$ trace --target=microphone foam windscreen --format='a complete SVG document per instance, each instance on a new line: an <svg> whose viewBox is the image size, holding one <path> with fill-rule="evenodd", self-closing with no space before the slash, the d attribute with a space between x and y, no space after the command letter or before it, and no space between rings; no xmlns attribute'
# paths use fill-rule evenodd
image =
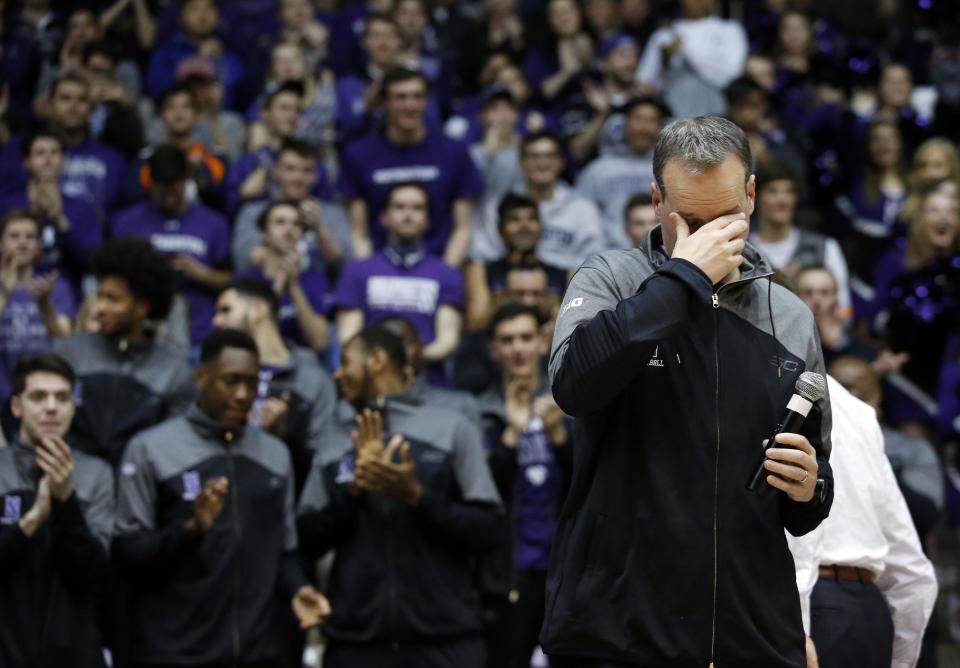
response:
<svg viewBox="0 0 960 668"><path fill-rule="evenodd" d="M813 372L805 372L800 375L795 384L795 391L801 396L811 402L815 402L824 396L826 388L826 381L823 375Z"/></svg>

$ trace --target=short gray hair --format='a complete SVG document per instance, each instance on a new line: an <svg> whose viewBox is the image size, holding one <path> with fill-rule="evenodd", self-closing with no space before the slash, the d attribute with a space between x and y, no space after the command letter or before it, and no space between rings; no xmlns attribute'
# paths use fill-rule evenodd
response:
<svg viewBox="0 0 960 668"><path fill-rule="evenodd" d="M708 116L674 120L663 128L654 147L653 166L654 177L662 195L666 196L663 180L664 167L670 159L676 159L693 175L699 174L706 169L715 167L723 163L729 156L734 155L743 163L745 171L745 185L749 178L752 167L752 154L746 137L742 130L732 122L722 117Z"/></svg>

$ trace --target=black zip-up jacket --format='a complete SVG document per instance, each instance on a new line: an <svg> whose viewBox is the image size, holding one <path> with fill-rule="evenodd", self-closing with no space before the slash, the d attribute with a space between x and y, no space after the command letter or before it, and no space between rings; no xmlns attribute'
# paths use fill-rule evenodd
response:
<svg viewBox="0 0 960 668"><path fill-rule="evenodd" d="M104 462L74 451L74 493L63 502L52 499L52 513L30 538L19 528L19 520L33 507L38 482L42 473L36 465L34 449L16 440L10 447L0 449L0 498L3 502L0 526L0 666L40 668L100 668L104 666L101 639L97 624L97 599L110 572L108 548L114 520L114 488L112 471Z"/></svg>
<svg viewBox="0 0 960 668"><path fill-rule="evenodd" d="M816 403L801 430L814 447L826 490L824 499L798 504L774 489L755 497L744 486L762 452L761 444L778 421L803 370L825 373L812 314L794 294L770 281L770 270L754 248L746 246L740 281L715 287L701 270L685 260L667 260L658 226L637 250L604 252L587 260L571 281L558 318L550 365L554 395L561 408L578 418L584 433L575 446L573 480L557 529L547 589L546 621L540 638L548 654L602 659L649 667L798 668L805 666L804 638L794 568L783 529L797 536L811 531L827 516L832 500L832 477L828 462L830 425L828 396Z"/></svg>
<svg viewBox="0 0 960 668"><path fill-rule="evenodd" d="M72 366L76 374L77 411L71 427L70 439L76 448L105 460L115 468L122 458L127 442L137 433L184 412L195 397L194 374L185 357L170 346L152 341L135 342L113 338L97 333L83 333L53 340L53 351L63 356Z"/></svg>
<svg viewBox="0 0 960 668"><path fill-rule="evenodd" d="M268 395L272 398L282 398L285 393L289 393L286 429L281 439L289 448L294 469L297 491L301 489L310 470L315 456L320 449L326 435L333 425L336 402L336 389L330 376L317 361L313 353L297 346L289 345L290 359L286 364L276 367L269 382Z"/></svg>
<svg viewBox="0 0 960 668"><path fill-rule="evenodd" d="M346 643L418 643L480 633L481 628L479 595L475 565L477 552L495 547L503 537L501 504L487 465L479 429L461 415L421 403L416 391L381 397L376 406L383 414L385 434L402 434L411 446L410 452L423 493L419 505L413 508L375 494L352 495L348 488L353 476L355 459L348 431L341 433L338 446L325 447L302 492L298 523L302 553L314 559L335 548L336 554L327 594L334 612L324 626L324 634L334 641Z"/></svg>
<svg viewBox="0 0 960 668"><path fill-rule="evenodd" d="M278 605L288 608L295 592L307 582L296 555L293 470L286 445L255 427L233 430L219 424L193 406L185 414L135 436L128 447L119 473L117 533L113 543L114 561L128 585L132 601L130 660L135 664L179 666L218 665L277 662L281 652L277 630ZM205 481L220 476L228 478L229 488L222 512L205 535L186 532L184 525L193 514L195 500Z"/></svg>

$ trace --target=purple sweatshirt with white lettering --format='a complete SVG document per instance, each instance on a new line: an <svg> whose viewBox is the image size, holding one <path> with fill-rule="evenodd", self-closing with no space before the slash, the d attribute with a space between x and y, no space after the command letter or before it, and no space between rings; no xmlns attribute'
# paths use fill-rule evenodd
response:
<svg viewBox="0 0 960 668"><path fill-rule="evenodd" d="M159 252L171 255L186 255L211 268L226 268L228 259L230 236L228 225L224 218L214 211L198 203L191 203L180 216L167 214L161 211L150 201L135 206L117 215L112 222L113 237L138 236L148 238ZM180 291L187 303L190 323L190 339L195 346L211 331L216 291L199 283L185 278L182 282Z"/></svg>

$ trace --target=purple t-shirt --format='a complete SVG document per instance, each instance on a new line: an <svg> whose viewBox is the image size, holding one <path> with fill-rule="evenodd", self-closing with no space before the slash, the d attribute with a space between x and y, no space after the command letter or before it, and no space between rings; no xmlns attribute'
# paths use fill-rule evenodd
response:
<svg viewBox="0 0 960 668"><path fill-rule="evenodd" d="M436 337L435 321L438 308L442 303L462 309L464 301L464 290L461 274L437 257L428 255L411 268L404 268L393 263L381 250L365 260L355 261L346 265L337 284L333 302L335 308L363 310L365 327L392 316L407 318L416 329L424 345L431 343ZM427 380L434 385L445 385L443 370L437 364L427 367Z"/></svg>
<svg viewBox="0 0 960 668"><path fill-rule="evenodd" d="M323 273L315 269L309 268L300 272L299 283L312 307L318 314L328 316L330 308L330 302L332 297L330 287ZM302 346L307 345L297 318L295 308L291 298L287 293L279 298L279 310L278 315L280 323L279 328L284 339L291 340ZM238 274L236 278L253 278L271 282L258 267Z"/></svg>
<svg viewBox="0 0 960 668"><path fill-rule="evenodd" d="M114 237L138 236L148 238L156 249L162 253L173 255L181 254L190 256L208 267L221 269L227 266L229 254L230 234L226 221L216 212L198 203L191 203L180 217L167 216L149 202L136 205L114 217L112 228ZM189 314L190 339L193 344L199 344L212 329L216 294L214 290L189 280L184 280L181 285L181 292L186 300Z"/></svg>
<svg viewBox="0 0 960 668"><path fill-rule="evenodd" d="M101 215L117 206L121 192L126 164L121 154L112 148L91 140L87 140L78 144L64 147L64 162L60 182L62 195L82 200L93 207L97 214ZM25 190L29 176L24 168L20 150L22 134L12 138L0 153L0 194L18 193Z"/></svg>
<svg viewBox="0 0 960 668"><path fill-rule="evenodd" d="M517 445L517 482L513 517L514 551L515 566L518 571L546 572L548 566L556 503L559 486L559 470L550 444L544 432L542 420L536 416L527 425Z"/></svg>
<svg viewBox="0 0 960 668"><path fill-rule="evenodd" d="M428 253L442 256L453 226L453 205L456 200L480 197L483 191L483 180L468 152L465 144L448 138L440 132L431 129L422 143L410 146L397 146L389 142L385 135L380 134L359 140L347 146L341 162L340 191L345 198L360 198L366 202L372 241L376 249L383 247L386 240L386 232L378 220L390 190L396 184L413 181L422 184L429 194L430 224L425 236L425 242Z"/></svg>
<svg viewBox="0 0 960 668"><path fill-rule="evenodd" d="M103 242L103 228L94 208L83 200L68 196L61 195L63 213L69 222L69 229L63 234L52 220L41 221L42 259L36 270L40 273L55 269L70 282L75 296L79 297L80 283L82 276L86 272L91 255ZM0 204L0 217L14 209L30 209L29 199L25 191L8 196Z"/></svg>
<svg viewBox="0 0 960 668"><path fill-rule="evenodd" d="M4 400L10 395L13 370L18 359L25 354L43 352L49 348L50 338L35 298L24 289L14 289L9 296L0 315L0 396ZM70 285L62 279L57 279L51 297L55 312L73 318L76 313L76 306Z"/></svg>

